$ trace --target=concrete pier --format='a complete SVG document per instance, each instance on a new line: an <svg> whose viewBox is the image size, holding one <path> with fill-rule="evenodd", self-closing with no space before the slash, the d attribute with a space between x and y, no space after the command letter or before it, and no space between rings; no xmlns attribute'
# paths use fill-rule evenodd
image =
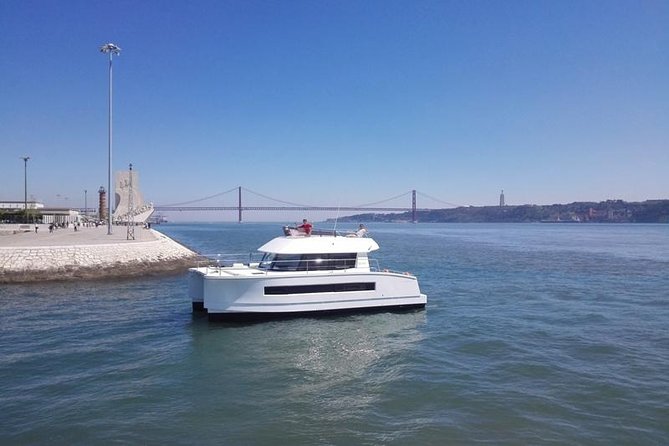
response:
<svg viewBox="0 0 669 446"><path fill-rule="evenodd" d="M58 229L50 233L47 225L39 225L37 233L33 224L30 232L15 232L15 228L0 225L0 283L13 283L76 279L102 279L116 277L129 277L163 273L174 273L184 271L195 263L199 255L154 229L135 229L135 240L126 240L126 228L121 226L114 228L114 234L108 236L106 226L86 228L82 227L76 231L72 228Z"/></svg>

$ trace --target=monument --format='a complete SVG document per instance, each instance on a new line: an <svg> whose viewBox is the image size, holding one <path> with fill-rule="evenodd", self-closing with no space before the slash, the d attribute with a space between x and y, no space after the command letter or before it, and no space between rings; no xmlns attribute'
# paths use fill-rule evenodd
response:
<svg viewBox="0 0 669 446"><path fill-rule="evenodd" d="M139 173L135 170L116 171L115 180L115 201L116 205L113 214L113 219L116 224L127 224L130 220L136 224L144 224L149 218L154 211L153 204L145 202L141 193L139 182Z"/></svg>

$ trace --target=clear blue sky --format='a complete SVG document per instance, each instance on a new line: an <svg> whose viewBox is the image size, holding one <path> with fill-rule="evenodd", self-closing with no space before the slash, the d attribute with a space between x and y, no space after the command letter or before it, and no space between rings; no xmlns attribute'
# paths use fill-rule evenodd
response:
<svg viewBox="0 0 669 446"><path fill-rule="evenodd" d="M0 12L0 200L23 200L23 155L29 155L29 194L49 205L82 206L86 188L90 205L99 186L107 184L107 60L98 47L110 41L122 47L122 55L114 60L114 170L125 169L131 161L140 174L145 198L157 204L178 203L241 186L287 201L318 205L355 205L380 200L414 189L447 202L468 205L495 205L502 188L508 204L542 204L619 199L634 201L669 197L669 1L475 1L56 1L2 0ZM439 207L423 199L419 205Z"/></svg>

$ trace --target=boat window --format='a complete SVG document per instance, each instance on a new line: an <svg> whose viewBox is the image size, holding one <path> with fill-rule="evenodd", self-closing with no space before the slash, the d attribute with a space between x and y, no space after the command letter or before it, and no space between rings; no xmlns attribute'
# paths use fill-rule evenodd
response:
<svg viewBox="0 0 669 446"><path fill-rule="evenodd" d="M275 256L275 254L273 253L265 253L259 263L258 268L263 269L270 269Z"/></svg>
<svg viewBox="0 0 669 446"><path fill-rule="evenodd" d="M355 267L356 259L356 253L318 254L286 254L266 253L260 262L259 268L280 271L317 271L346 269Z"/></svg>
<svg viewBox="0 0 669 446"><path fill-rule="evenodd" d="M306 269L306 267L302 265L301 259L303 255L297 254L276 254L272 261L270 269L274 270L285 271L301 271Z"/></svg>
<svg viewBox="0 0 669 446"><path fill-rule="evenodd" d="M276 286L264 288L265 295L277 295L298 294L321 293L359 292L360 291L375 291L375 282L355 282L353 283L337 283L310 285Z"/></svg>
<svg viewBox="0 0 669 446"><path fill-rule="evenodd" d="M346 253L344 254L338 254L334 256L331 256L331 260L333 269L341 269L354 268L356 264L357 253Z"/></svg>
<svg viewBox="0 0 669 446"><path fill-rule="evenodd" d="M308 270L335 270L353 268L355 267L356 255L355 253L337 253L335 254L309 254L303 255L303 260L306 264Z"/></svg>

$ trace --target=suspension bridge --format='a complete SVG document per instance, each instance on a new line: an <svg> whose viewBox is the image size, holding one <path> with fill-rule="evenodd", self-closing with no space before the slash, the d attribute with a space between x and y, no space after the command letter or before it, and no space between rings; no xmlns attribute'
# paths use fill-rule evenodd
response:
<svg viewBox="0 0 669 446"><path fill-rule="evenodd" d="M316 206L294 203L270 197L243 187L238 186L226 191L181 203L162 205L154 205L154 209L159 212L176 211L235 211L238 216L238 222L242 222L244 212L255 211L327 211L348 212L352 211L379 212L412 212L412 221L417 221L417 211L433 210L430 208L417 208L417 196L421 196L450 207L456 207L460 205L446 202L414 190L409 191L380 201L352 206ZM197 205L199 203L237 192L237 204L232 206L211 206ZM243 205L245 196L242 192L266 199L282 205ZM381 206L382 204L405 197L410 197L410 205L405 207L397 206Z"/></svg>

